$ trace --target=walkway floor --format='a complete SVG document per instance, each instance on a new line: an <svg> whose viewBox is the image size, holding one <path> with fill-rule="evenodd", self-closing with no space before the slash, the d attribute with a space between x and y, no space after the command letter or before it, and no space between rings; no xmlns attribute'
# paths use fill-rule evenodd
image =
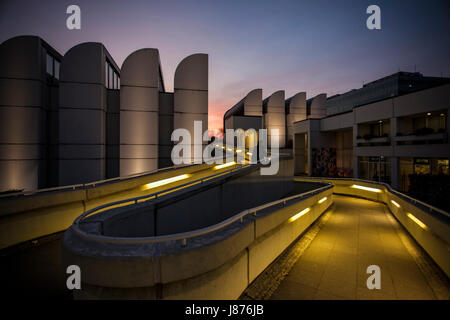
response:
<svg viewBox="0 0 450 320"><path fill-rule="evenodd" d="M340 196L334 196L334 208L327 213L320 230L273 293L270 299L438 299L449 299L449 283L447 278L416 243L407 234L383 204L356 198ZM366 283L368 276L366 270L369 265L378 265L381 270L381 290L368 290Z"/></svg>

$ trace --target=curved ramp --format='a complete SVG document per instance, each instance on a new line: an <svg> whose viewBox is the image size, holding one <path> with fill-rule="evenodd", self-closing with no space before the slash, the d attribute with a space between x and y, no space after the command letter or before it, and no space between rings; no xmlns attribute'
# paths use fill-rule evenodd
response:
<svg viewBox="0 0 450 320"><path fill-rule="evenodd" d="M334 195L334 208L328 211L311 229L309 233L300 239L284 256L268 268L268 272L277 273L284 271L287 275L276 283L267 278L256 279L254 286L271 287L265 295L255 287L247 290L247 296L275 299L300 299L356 299L360 300L373 299L450 299L450 286L446 276L426 253L418 245L392 215L385 204L358 198ZM369 275L366 268L371 265L379 265L381 272L381 288L369 290L366 284Z"/></svg>

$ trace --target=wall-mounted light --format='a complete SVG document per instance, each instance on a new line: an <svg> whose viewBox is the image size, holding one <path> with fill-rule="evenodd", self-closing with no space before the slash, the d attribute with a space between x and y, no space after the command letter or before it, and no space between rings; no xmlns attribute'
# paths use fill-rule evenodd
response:
<svg viewBox="0 0 450 320"><path fill-rule="evenodd" d="M421 227L421 228L426 230L427 228L427 226L420 220L410 213L407 213L408 218L409 218Z"/></svg>
<svg viewBox="0 0 450 320"><path fill-rule="evenodd" d="M396 201L392 200L391 201L392 205L393 204L398 208L400 208L400 206Z"/></svg>
<svg viewBox="0 0 450 320"><path fill-rule="evenodd" d="M382 190L375 188L368 187L357 185L356 186L355 184L350 187L353 188L354 188L367 191L378 193L382 192Z"/></svg>
<svg viewBox="0 0 450 320"><path fill-rule="evenodd" d="M296 220L310 211L310 208L307 208L303 210L291 217L291 218L287 221L292 222Z"/></svg>
<svg viewBox="0 0 450 320"><path fill-rule="evenodd" d="M317 202L320 204L327 200L327 197L324 197Z"/></svg>
<svg viewBox="0 0 450 320"><path fill-rule="evenodd" d="M225 163L225 164L217 165L212 169L216 170L220 169L231 166L235 164L236 164L233 160L232 162Z"/></svg>
<svg viewBox="0 0 450 320"><path fill-rule="evenodd" d="M427 116L431 116L431 113L429 112L428 111Z"/></svg>
<svg viewBox="0 0 450 320"><path fill-rule="evenodd" d="M142 190L146 190L154 188L171 183L185 179L189 177L191 175L187 174L183 174L178 176L161 180L153 182L146 184L142 187Z"/></svg>

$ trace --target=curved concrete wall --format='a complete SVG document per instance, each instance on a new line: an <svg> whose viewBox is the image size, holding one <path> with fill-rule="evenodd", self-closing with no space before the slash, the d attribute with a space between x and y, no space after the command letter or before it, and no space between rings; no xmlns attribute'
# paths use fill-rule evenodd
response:
<svg viewBox="0 0 450 320"><path fill-rule="evenodd" d="M202 159L194 159L194 121L202 121L202 133L208 129L208 54L193 54L182 60L177 67L174 78L174 129L183 128L187 129L191 134L191 142L192 144L191 157L193 161ZM203 151L203 146L208 143L202 142L200 146Z"/></svg>
<svg viewBox="0 0 450 320"><path fill-rule="evenodd" d="M271 139L278 139L279 145L280 148L284 148L286 140L286 131L285 108L285 93L282 89L274 93L264 101L266 112L264 115L264 127L269 131L267 132L268 138L268 146L271 146ZM279 129L279 136L272 136L271 129Z"/></svg>
<svg viewBox="0 0 450 320"><path fill-rule="evenodd" d="M287 141L292 140L293 142L294 136L293 123L299 121L303 120L307 118L306 105L306 92L300 92L288 99L287 100L287 106L289 113L285 116L287 117L286 121L287 125Z"/></svg>
<svg viewBox="0 0 450 320"><path fill-rule="evenodd" d="M244 116L262 116L262 89L254 89L248 93L244 100Z"/></svg>
<svg viewBox="0 0 450 320"><path fill-rule="evenodd" d="M22 36L8 39L0 45L0 178L0 191L11 190L33 190L46 186L47 175L46 170L46 159L47 127L51 120L47 114L51 106L52 97L56 94L46 79L46 53L50 48L45 49L43 40L35 36ZM53 50L50 54L60 55Z"/></svg>
<svg viewBox="0 0 450 320"><path fill-rule="evenodd" d="M65 55L61 64L60 75L59 118L60 154L59 167L59 179L60 185L65 185L89 182L90 181L101 180L105 178L105 136L107 100L107 93L105 85L105 63L107 54L104 46L100 43L89 42L80 44L70 49Z"/></svg>
<svg viewBox="0 0 450 320"><path fill-rule="evenodd" d="M159 82L160 64L159 53L157 49L144 48L136 51L129 55L122 64L121 75L120 102L120 175L123 176L153 170L158 168L158 145L159 129L158 125L159 95Z"/></svg>
<svg viewBox="0 0 450 320"><path fill-rule="evenodd" d="M70 229L63 235L63 265L76 264L82 269L82 289L74 292L75 298L88 299L135 298L154 299L236 299L255 278L327 209L332 203L332 190L330 188L303 199L294 201L259 212L255 216L251 215L211 234L189 239L186 247L181 247L178 241L156 244L134 244L122 245L90 242L80 238ZM308 213L293 221L288 219L306 208L310 209ZM325 201L317 202L326 196Z"/></svg>
<svg viewBox="0 0 450 320"><path fill-rule="evenodd" d="M312 103L311 101L310 113L309 118L322 118L326 116L327 95L325 93L321 94L320 94L313 98Z"/></svg>

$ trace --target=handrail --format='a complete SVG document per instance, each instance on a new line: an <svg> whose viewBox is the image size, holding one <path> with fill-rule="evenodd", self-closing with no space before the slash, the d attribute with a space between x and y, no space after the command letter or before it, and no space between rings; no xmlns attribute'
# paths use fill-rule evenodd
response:
<svg viewBox="0 0 450 320"><path fill-rule="evenodd" d="M249 167L251 165L244 165L246 164L238 166L240 167L230 169L220 172L201 178L191 181L166 189L155 192L150 194L121 200L107 203L86 211L81 215L75 219L74 224L78 224L83 218L89 216L97 211L110 207L116 206L124 203L133 202L136 204L141 200L153 198L157 199L159 194L163 193L165 194L172 190L176 189L180 189L190 185L201 183L207 180L213 179L215 177L219 175L223 175L228 174L241 169Z"/></svg>
<svg viewBox="0 0 450 320"><path fill-rule="evenodd" d="M129 180L134 178L143 177L147 175L151 175L156 173L178 169L182 169L188 167L196 165L194 164L185 164L183 165L177 165L169 167L155 169L150 171L123 176L116 177L102 180L95 181L87 183L70 185L39 189L34 190L13 192L1 195L0 196L0 200L6 198L21 196L25 196L57 191L76 190L82 190L94 187L100 185L112 182Z"/></svg>
<svg viewBox="0 0 450 320"><path fill-rule="evenodd" d="M326 184L328 185L316 189L292 196L271 202L249 209L247 209L217 224L188 232L167 235L148 237L112 237L101 235L95 235L82 231L79 227L79 223L81 216L76 219L71 229L77 234L85 239L103 243L128 244L146 244L182 240L182 246L186 246L187 239L203 235L222 229L239 220L242 222L244 217L250 214L256 215L257 212L282 203L284 204L288 201L299 198L303 198L306 196L313 195L329 189L333 187L331 183Z"/></svg>
<svg viewBox="0 0 450 320"><path fill-rule="evenodd" d="M407 199L415 204L419 204L427 208L429 212L434 211L445 216L446 218L450 218L450 213L426 203L411 197L403 193L392 188L389 184L382 182L373 181L356 178L345 178L323 177L303 177L299 176L296 178L305 179L309 179L311 180L316 179L331 180L354 181L359 181L359 182L375 184L383 186L389 190L390 192L399 196Z"/></svg>

